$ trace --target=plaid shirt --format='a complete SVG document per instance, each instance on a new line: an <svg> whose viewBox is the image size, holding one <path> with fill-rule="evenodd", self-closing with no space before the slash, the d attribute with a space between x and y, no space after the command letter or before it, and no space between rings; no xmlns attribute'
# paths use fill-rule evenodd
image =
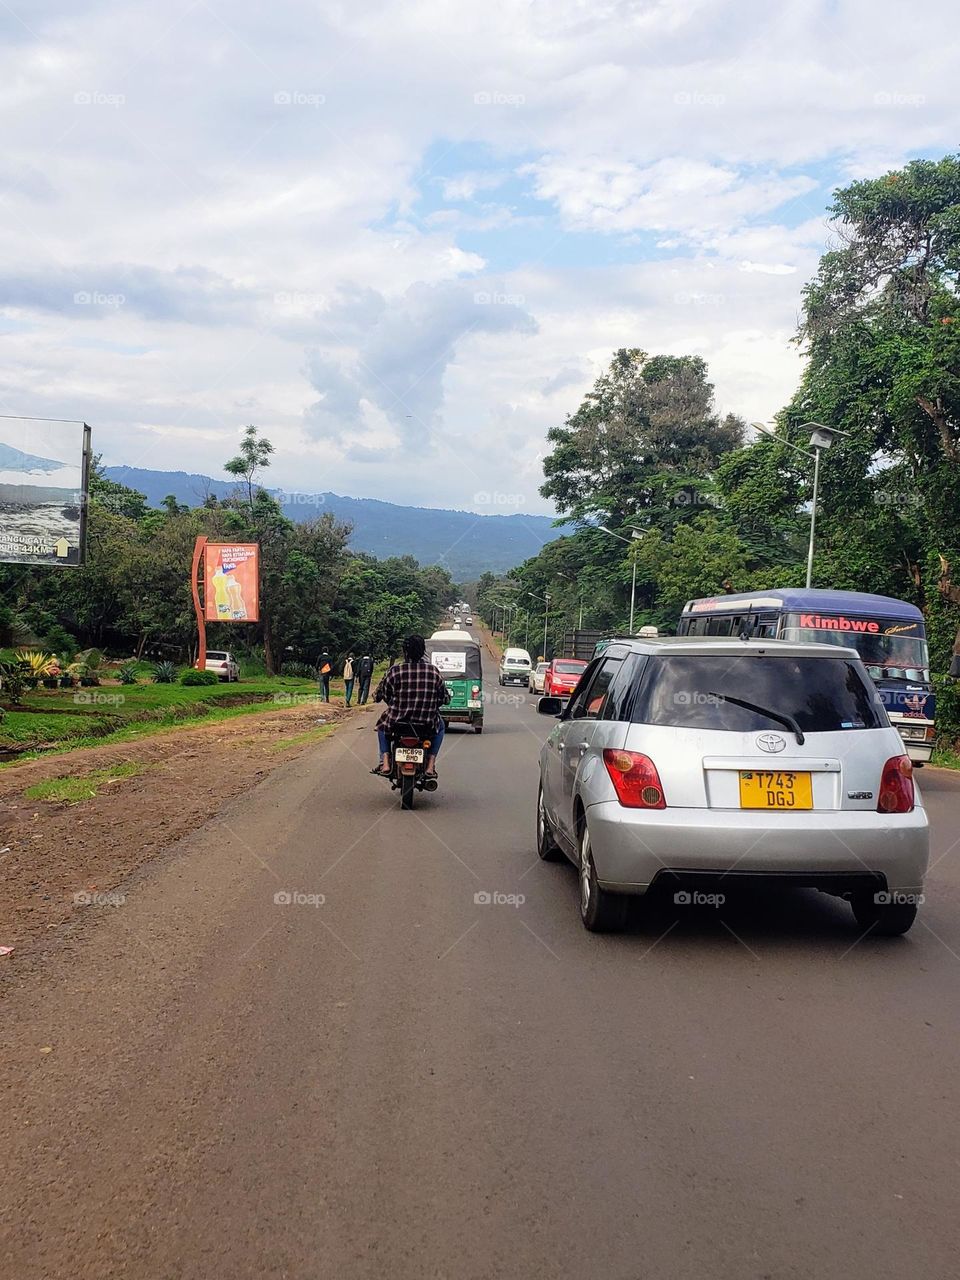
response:
<svg viewBox="0 0 960 1280"><path fill-rule="evenodd" d="M377 729L391 730L398 721L407 721L436 728L439 707L450 700L450 693L436 667L426 659L415 662L403 661L391 666L375 690L374 700L387 702L387 708L377 722Z"/></svg>

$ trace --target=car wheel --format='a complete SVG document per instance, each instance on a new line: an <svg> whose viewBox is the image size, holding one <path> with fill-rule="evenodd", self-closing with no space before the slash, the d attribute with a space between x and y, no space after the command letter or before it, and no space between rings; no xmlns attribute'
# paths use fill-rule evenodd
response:
<svg viewBox="0 0 960 1280"><path fill-rule="evenodd" d="M614 932L623 928L626 923L628 904L626 896L613 894L601 887L598 882L592 855L588 828L585 818L580 824L580 848L579 871L580 893L580 916L584 927L591 932Z"/></svg>
<svg viewBox="0 0 960 1280"><path fill-rule="evenodd" d="M483 726L482 722L474 725L474 730L475 734L481 734L483 731Z"/></svg>
<svg viewBox="0 0 960 1280"><path fill-rule="evenodd" d="M537 809L537 852L540 859L544 861L553 862L562 861L563 853L554 839L545 810L543 799L542 783L538 786Z"/></svg>
<svg viewBox="0 0 960 1280"><path fill-rule="evenodd" d="M890 937L903 935L912 927L917 915L917 904L896 902L878 904L873 893L859 893L851 896L851 904L858 926L867 932L867 936Z"/></svg>

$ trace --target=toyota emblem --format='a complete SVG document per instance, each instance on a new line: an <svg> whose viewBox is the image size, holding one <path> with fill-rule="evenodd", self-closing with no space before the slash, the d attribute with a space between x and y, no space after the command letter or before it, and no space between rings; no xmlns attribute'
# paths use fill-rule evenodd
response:
<svg viewBox="0 0 960 1280"><path fill-rule="evenodd" d="M779 735L771 733L767 733L758 736L756 740L758 746L764 751L770 753L778 753L784 750L786 743L785 739Z"/></svg>

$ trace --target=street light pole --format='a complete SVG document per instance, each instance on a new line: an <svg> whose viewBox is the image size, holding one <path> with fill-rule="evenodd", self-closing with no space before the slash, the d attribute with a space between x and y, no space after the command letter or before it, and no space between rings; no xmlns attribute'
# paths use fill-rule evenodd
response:
<svg viewBox="0 0 960 1280"><path fill-rule="evenodd" d="M545 591L544 601L545 601L544 624L543 655L546 660L547 648L547 634L550 594Z"/></svg>
<svg viewBox="0 0 960 1280"><path fill-rule="evenodd" d="M633 563L631 593L629 631L632 635L634 630L636 575L636 548L635 543L643 537L643 531L633 529L629 539L624 537L605 526L596 526L606 533L626 543L631 546Z"/></svg>
<svg viewBox="0 0 960 1280"><path fill-rule="evenodd" d="M811 588L812 582L818 495L821 449L817 447L814 451L815 460L814 465L814 474L810 528L806 575L806 589Z"/></svg>
<svg viewBox="0 0 960 1280"><path fill-rule="evenodd" d="M846 436L850 433L812 421L800 424L800 429L812 431L810 442L812 451L803 449L778 434L775 423L752 423L753 426L766 436L790 448L808 458L814 457L814 472L811 507L811 515L806 572L806 588L810 588L812 584L813 567L821 453L832 445L835 437Z"/></svg>

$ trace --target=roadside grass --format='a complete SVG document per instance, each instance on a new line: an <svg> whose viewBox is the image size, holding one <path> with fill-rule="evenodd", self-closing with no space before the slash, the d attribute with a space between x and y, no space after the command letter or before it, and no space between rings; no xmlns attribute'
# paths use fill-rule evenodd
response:
<svg viewBox="0 0 960 1280"><path fill-rule="evenodd" d="M932 754L930 764L937 767L960 770L960 752L951 747L943 746L936 746Z"/></svg>
<svg viewBox="0 0 960 1280"><path fill-rule="evenodd" d="M104 785L143 773L148 766L139 763L128 762L93 771L85 775L67 776L40 782L29 787L24 792L25 799L33 801L74 804L96 796Z"/></svg>
<svg viewBox="0 0 960 1280"><path fill-rule="evenodd" d="M336 726L332 724L327 724L287 738L279 739L270 744L268 749L273 752L278 752L290 747L307 743L318 742L332 733Z"/></svg>
<svg viewBox="0 0 960 1280"><path fill-rule="evenodd" d="M0 769L23 759L110 741L127 741L150 733L174 729L187 721L225 719L266 710L271 704L285 706L314 693L313 681L291 677L261 678L214 686L184 686L177 684L140 684L133 686L104 686L80 690L33 690L24 697L24 709L9 708L0 724L0 751L16 752L15 758L0 765ZM97 695L111 700L100 704L92 699Z"/></svg>

